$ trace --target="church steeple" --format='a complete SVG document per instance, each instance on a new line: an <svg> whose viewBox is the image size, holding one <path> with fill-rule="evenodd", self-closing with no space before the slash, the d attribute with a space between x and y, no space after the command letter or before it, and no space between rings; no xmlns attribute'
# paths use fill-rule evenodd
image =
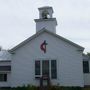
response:
<svg viewBox="0 0 90 90"><path fill-rule="evenodd" d="M52 7L40 7L42 8L38 8L39 12L39 18L44 19L52 18L53 14L53 10Z"/></svg>
<svg viewBox="0 0 90 90"><path fill-rule="evenodd" d="M53 11L52 7L46 6L48 7L44 7L38 8L39 12L39 19L35 19L36 25L36 32L37 32L44 28L54 33L56 33L56 27L57 23L56 18L53 18Z"/></svg>

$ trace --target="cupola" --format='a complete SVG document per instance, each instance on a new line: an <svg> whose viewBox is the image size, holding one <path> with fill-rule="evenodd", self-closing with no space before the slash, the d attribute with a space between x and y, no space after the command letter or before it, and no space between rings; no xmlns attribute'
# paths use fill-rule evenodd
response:
<svg viewBox="0 0 90 90"><path fill-rule="evenodd" d="M39 30L43 30L43 28L44 28L51 32L56 33L56 27L57 23L56 18L53 18L53 8L48 6L44 7L38 8L39 12L39 19L35 19L36 25L36 32L41 31Z"/></svg>

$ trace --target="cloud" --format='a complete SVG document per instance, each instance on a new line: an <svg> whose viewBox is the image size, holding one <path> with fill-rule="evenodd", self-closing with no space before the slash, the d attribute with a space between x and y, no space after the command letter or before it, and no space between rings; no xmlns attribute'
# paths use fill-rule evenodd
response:
<svg viewBox="0 0 90 90"><path fill-rule="evenodd" d="M88 51L89 53L90 49L90 46L89 48L90 42L90 0L51 0L32 0L0 0L0 45L5 48L7 49L12 47L16 45L18 43L22 41L30 36L35 33L35 24L34 19L39 17L38 9L37 8L42 6L46 6L49 5L53 7L54 11L54 17L58 18L57 19L58 24L57 29L57 34L58 34L75 42L81 45L85 46L86 50L85 52Z"/></svg>

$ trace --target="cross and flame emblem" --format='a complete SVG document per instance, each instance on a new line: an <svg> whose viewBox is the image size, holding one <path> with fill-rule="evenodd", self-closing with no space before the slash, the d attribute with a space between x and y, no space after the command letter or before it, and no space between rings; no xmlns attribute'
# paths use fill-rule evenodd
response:
<svg viewBox="0 0 90 90"><path fill-rule="evenodd" d="M46 46L47 44L45 39L44 42L40 45L40 49L45 53L46 53Z"/></svg>

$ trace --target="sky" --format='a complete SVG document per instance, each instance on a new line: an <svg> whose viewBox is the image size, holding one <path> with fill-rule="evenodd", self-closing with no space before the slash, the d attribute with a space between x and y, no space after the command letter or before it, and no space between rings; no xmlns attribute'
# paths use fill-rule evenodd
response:
<svg viewBox="0 0 90 90"><path fill-rule="evenodd" d="M36 33L36 25L34 21L34 19L38 19L39 17L39 15L38 8L44 6L52 6L54 10L54 12L53 16L56 17L58 23L57 30L57 34L64 37L85 48L84 53L90 52L90 0L0 0L0 46L4 49L10 49L12 48L26 39Z"/></svg>

